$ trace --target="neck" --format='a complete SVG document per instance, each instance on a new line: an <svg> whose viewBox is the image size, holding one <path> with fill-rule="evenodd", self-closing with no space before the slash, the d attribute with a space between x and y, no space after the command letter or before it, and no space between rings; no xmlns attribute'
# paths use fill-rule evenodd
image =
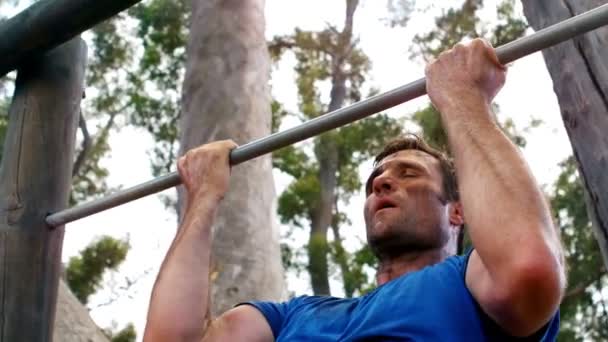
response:
<svg viewBox="0 0 608 342"><path fill-rule="evenodd" d="M408 252L397 255L379 255L379 268L376 276L377 284L380 286L398 277L407 273L417 271L427 266L441 262L448 257L448 253L442 248L438 249Z"/></svg>

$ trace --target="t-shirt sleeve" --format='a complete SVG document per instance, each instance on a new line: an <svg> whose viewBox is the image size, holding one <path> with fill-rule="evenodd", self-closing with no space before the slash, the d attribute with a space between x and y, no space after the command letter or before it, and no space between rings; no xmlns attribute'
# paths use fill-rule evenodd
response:
<svg viewBox="0 0 608 342"><path fill-rule="evenodd" d="M245 305L249 305L254 307L260 311L266 319L271 328L275 340L277 339L282 328L287 314L290 302L281 302L281 303L261 301L251 301L238 304L235 306Z"/></svg>
<svg viewBox="0 0 608 342"><path fill-rule="evenodd" d="M477 302L474 301L481 319L485 336L491 341L548 341L555 341L559 332L560 317L559 310L556 312L549 322L538 331L529 337L519 338L511 336L506 332L484 312ZM459 259L457 264L466 283L466 272L469 259L473 251L472 247L464 255L456 257Z"/></svg>

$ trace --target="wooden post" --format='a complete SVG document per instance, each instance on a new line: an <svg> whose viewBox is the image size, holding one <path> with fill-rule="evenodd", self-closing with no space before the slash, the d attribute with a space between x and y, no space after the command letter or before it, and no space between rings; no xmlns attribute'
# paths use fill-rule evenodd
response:
<svg viewBox="0 0 608 342"><path fill-rule="evenodd" d="M105 20L136 4L142 0L41 0L36 2L22 12L0 24L0 76L4 76L8 72L16 68L27 59L32 58L65 42Z"/></svg>
<svg viewBox="0 0 608 342"><path fill-rule="evenodd" d="M603 27L569 41L544 50L543 55L554 84L554 89L558 99L564 124L570 140L586 190L586 200L589 216L593 223L594 230L606 267L608 267L608 67L607 59L608 53L608 27ZM538 30L604 4L607 0L565 0L561 1L545 0L522 0L526 17L534 29Z"/></svg>
<svg viewBox="0 0 608 342"><path fill-rule="evenodd" d="M63 227L52 229L45 224L45 215L67 207L71 180L74 148L80 102L83 92L83 82L86 57L86 45L78 37L23 66L18 73L13 101L9 113L9 120L0 175L0 342L27 341L51 341L61 264L61 253L63 238Z"/></svg>

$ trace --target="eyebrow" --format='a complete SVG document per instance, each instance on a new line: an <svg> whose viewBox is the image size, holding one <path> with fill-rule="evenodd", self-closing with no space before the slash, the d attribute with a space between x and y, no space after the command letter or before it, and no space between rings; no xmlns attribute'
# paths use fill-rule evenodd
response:
<svg viewBox="0 0 608 342"><path fill-rule="evenodd" d="M365 188L366 194L370 194L373 179L383 172L386 168L387 164L391 165L394 164L396 168L401 169L413 169L422 172L426 174L430 174L429 170L422 164L417 162L411 161L406 161L401 160L397 161L389 161L378 166L374 168L374 169L369 176L366 182L366 186Z"/></svg>

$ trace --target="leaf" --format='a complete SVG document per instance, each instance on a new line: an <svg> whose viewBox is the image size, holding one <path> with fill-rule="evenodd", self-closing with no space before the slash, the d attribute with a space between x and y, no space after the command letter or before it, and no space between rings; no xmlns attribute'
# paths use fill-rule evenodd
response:
<svg viewBox="0 0 608 342"><path fill-rule="evenodd" d="M118 240L108 236L104 236L89 244L85 249L81 251L79 256L71 257L65 271L67 284L78 299L84 304L88 303L88 298L100 288L104 273L107 271L115 271L118 267L125 259L130 246L129 242L125 240Z"/></svg>

